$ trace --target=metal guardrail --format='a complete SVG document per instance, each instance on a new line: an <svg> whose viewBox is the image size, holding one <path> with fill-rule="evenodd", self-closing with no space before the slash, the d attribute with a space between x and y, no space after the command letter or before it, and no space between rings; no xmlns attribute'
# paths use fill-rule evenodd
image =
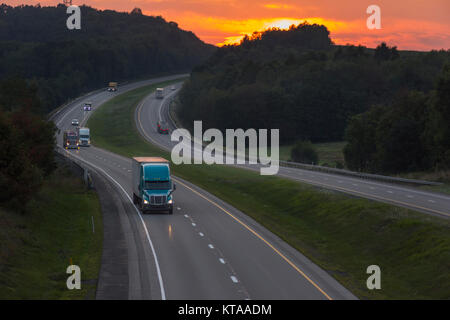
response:
<svg viewBox="0 0 450 320"><path fill-rule="evenodd" d="M55 159L56 161L65 165L76 175L83 179L83 180L85 184L88 189L93 189L94 187L93 181L89 169L77 161L62 154L59 150L55 150Z"/></svg>
<svg viewBox="0 0 450 320"><path fill-rule="evenodd" d="M280 165L287 167L291 167L314 171L350 176L362 179L375 180L386 182L396 183L400 183L416 185L442 185L442 183L421 180L396 177L365 173L352 171L343 169L333 168L316 165L305 164L301 163L286 161L280 161Z"/></svg>

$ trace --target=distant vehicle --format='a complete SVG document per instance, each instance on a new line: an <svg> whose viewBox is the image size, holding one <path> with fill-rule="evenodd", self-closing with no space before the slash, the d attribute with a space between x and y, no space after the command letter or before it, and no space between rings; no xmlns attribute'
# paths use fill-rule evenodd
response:
<svg viewBox="0 0 450 320"><path fill-rule="evenodd" d="M158 121L157 124L157 129L158 133L163 134L169 134L169 129L168 124L164 121Z"/></svg>
<svg viewBox="0 0 450 320"><path fill-rule="evenodd" d="M117 84L118 86L117 82L109 82L109 84L107 90L107 91L112 92L116 92L117 90Z"/></svg>
<svg viewBox="0 0 450 320"><path fill-rule="evenodd" d="M79 120L77 119L73 119L71 123L73 126L79 126Z"/></svg>
<svg viewBox="0 0 450 320"><path fill-rule="evenodd" d="M176 90L176 88L174 84L171 88L172 91Z"/></svg>
<svg viewBox="0 0 450 320"><path fill-rule="evenodd" d="M65 130L63 136L63 147L66 149L79 149L78 138L78 136L76 132L68 130Z"/></svg>
<svg viewBox="0 0 450 320"><path fill-rule="evenodd" d="M140 210L144 213L152 211L168 211L169 215L173 213L173 198L172 194L176 187L172 182L170 174L169 161L163 158L155 157L134 157L132 161L132 175L133 197L133 203L137 205Z"/></svg>
<svg viewBox="0 0 450 320"><path fill-rule="evenodd" d="M84 111L91 111L92 109L92 102L86 102L83 107Z"/></svg>
<svg viewBox="0 0 450 320"><path fill-rule="evenodd" d="M156 92L155 94L157 99L163 99L164 93L164 89L162 88L158 88L157 87Z"/></svg>
<svg viewBox="0 0 450 320"><path fill-rule="evenodd" d="M79 146L90 146L90 132L89 128L83 127L79 128L77 128L78 137L79 141L78 139Z"/></svg>

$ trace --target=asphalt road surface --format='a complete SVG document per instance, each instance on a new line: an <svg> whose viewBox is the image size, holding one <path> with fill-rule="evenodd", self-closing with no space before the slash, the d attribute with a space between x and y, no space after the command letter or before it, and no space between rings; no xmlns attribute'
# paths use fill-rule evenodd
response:
<svg viewBox="0 0 450 320"><path fill-rule="evenodd" d="M450 218L450 197L444 194L424 191L416 188L393 184L350 177L335 174L331 174L288 167L280 167L278 174L280 176L318 186L378 201L405 207L418 211L446 218ZM144 99L136 110L135 119L138 128L141 134L148 140L169 151L179 142L171 141L170 135L159 134L156 129L156 124L158 120L167 121L172 132L176 128L168 112L169 102L179 89L182 84L178 84L173 92L169 87L164 91L167 93L166 99L162 100L155 99L153 94ZM192 153L193 157L199 157L203 150L200 144L196 142L192 144ZM251 165L247 164L238 166L257 171L260 171L260 165Z"/></svg>
<svg viewBox="0 0 450 320"><path fill-rule="evenodd" d="M120 218L126 235L129 255L129 299L355 299L355 296L328 274L283 241L238 210L205 191L179 178L174 179L177 186L174 196L175 202L173 215L161 214L140 214L131 202L131 160L104 150L92 146L76 150L64 150L63 153L93 169L108 179L112 186L122 192L123 207L131 214ZM84 125L90 113L82 111L82 102L93 101L93 111L100 105L116 95L145 84L168 80L168 77L121 86L118 93L100 92L79 99L68 105L55 116L54 121L61 130L57 142L61 147L63 130L72 128L71 120L78 117ZM150 97L145 100L156 111L158 106L169 99L157 100ZM152 117L148 123L154 126L157 118ZM367 266L361 266L363 273Z"/></svg>

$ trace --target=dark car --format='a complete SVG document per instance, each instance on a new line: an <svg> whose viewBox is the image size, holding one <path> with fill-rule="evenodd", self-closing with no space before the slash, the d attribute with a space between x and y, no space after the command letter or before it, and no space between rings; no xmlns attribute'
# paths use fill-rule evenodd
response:
<svg viewBox="0 0 450 320"><path fill-rule="evenodd" d="M163 134L169 134L169 129L168 124L164 121L158 121L157 124L157 129L158 133Z"/></svg>

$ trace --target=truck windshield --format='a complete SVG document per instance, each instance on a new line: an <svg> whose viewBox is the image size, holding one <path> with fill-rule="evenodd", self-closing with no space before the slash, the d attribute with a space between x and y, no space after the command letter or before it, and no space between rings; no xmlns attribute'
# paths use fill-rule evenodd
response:
<svg viewBox="0 0 450 320"><path fill-rule="evenodd" d="M167 190L171 189L171 185L169 181L145 181L145 190Z"/></svg>

